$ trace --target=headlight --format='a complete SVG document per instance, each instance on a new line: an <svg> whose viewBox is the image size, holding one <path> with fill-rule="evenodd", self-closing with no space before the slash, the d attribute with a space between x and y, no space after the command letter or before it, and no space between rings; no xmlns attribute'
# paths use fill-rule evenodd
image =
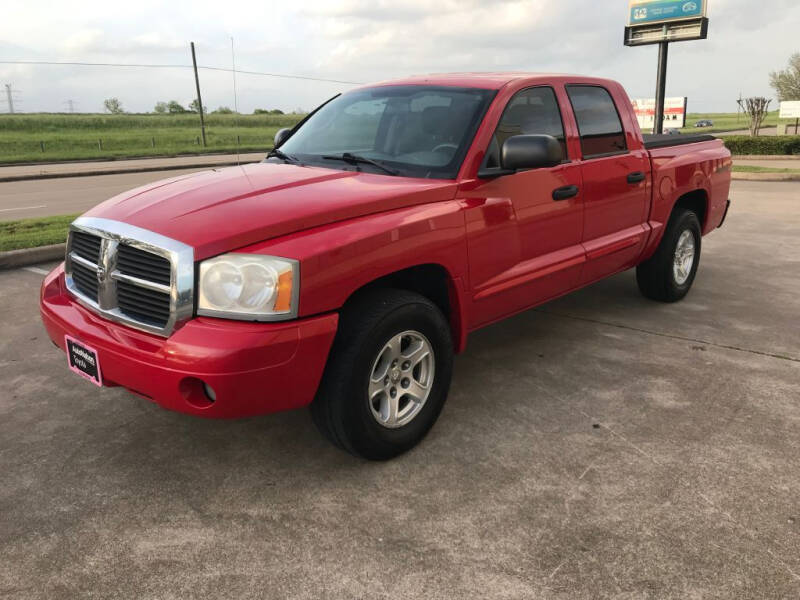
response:
<svg viewBox="0 0 800 600"><path fill-rule="evenodd" d="M272 321L289 319L297 316L299 285L299 265L297 261L283 258L250 254L227 254L200 262L199 276L198 315L247 320Z"/></svg>

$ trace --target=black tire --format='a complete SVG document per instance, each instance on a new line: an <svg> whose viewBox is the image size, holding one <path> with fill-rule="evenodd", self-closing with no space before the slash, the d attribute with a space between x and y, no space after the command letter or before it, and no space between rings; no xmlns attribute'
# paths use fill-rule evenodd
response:
<svg viewBox="0 0 800 600"><path fill-rule="evenodd" d="M645 297L662 302L675 302L684 298L692 286L699 265L702 239L701 228L697 215L692 211L685 209L676 209L670 219L663 237L656 251L651 258L637 266L636 273L638 286L641 292ZM673 263L678 242L681 236L685 231L689 231L694 238L694 258L688 278L680 284L676 278L673 268Z"/></svg>
<svg viewBox="0 0 800 600"><path fill-rule="evenodd" d="M339 327L317 395L311 406L313 420L322 433L335 445L355 455L371 460L387 460L409 450L422 440L438 418L447 396L452 375L453 345L449 325L439 308L422 295L402 290L376 289L365 293L347 305L340 315ZM376 359L388 340L409 329L424 334L433 350L435 368L429 394L422 407L409 423L394 429L383 427L373 416L369 405L367 389L371 372Z"/></svg>

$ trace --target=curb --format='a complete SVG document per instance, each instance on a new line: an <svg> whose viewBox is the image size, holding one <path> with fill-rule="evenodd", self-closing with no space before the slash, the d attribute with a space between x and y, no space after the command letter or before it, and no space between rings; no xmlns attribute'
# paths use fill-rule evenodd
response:
<svg viewBox="0 0 800 600"><path fill-rule="evenodd" d="M66 243L57 244L32 248L22 249L0 252L0 270L6 270L54 260L59 260L64 258L66 247Z"/></svg>
<svg viewBox="0 0 800 600"><path fill-rule="evenodd" d="M767 182L789 182L800 181L800 174L792 173L760 173L732 172L732 180L756 181Z"/></svg>
<svg viewBox="0 0 800 600"><path fill-rule="evenodd" d="M30 180L57 179L61 178L84 177L104 175L111 175L133 173L156 172L174 170L203 168L212 169L218 167L225 167L256 163L261 161L247 160L237 162L233 161L229 162L208 164L210 163L170 165L155 167L140 167L74 172L33 174L12 176L0 176L0 182L10 182Z"/></svg>

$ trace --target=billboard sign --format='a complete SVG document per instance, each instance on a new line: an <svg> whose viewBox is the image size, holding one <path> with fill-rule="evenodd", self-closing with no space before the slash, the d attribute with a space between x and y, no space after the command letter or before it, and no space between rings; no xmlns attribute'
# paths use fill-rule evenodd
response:
<svg viewBox="0 0 800 600"><path fill-rule="evenodd" d="M671 22L692 19L700 19L706 16L706 0L630 0L629 7L629 26Z"/></svg>
<svg viewBox="0 0 800 600"><path fill-rule="evenodd" d="M780 108L779 119L796 119L800 118L800 101L784 101L780 103Z"/></svg>
<svg viewBox="0 0 800 600"><path fill-rule="evenodd" d="M685 128L686 118L687 97L665 98L663 130ZM656 102L654 98L647 99L633 99L632 103L640 128L644 131L653 131L655 123L655 106Z"/></svg>

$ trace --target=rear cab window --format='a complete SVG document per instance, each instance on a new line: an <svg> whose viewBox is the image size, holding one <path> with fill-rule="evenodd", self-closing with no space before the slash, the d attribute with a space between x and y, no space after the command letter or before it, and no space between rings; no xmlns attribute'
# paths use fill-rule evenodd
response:
<svg viewBox="0 0 800 600"><path fill-rule="evenodd" d="M500 150L507 139L513 136L525 134L549 135L557 139L561 145L565 161L569 160L561 113L554 90L548 86L540 86L525 89L516 93L507 104L487 151L484 168L500 168Z"/></svg>
<svg viewBox="0 0 800 600"><path fill-rule="evenodd" d="M583 158L588 159L627 153L625 134L618 111L610 94L607 89L594 85L567 85L566 87L578 127Z"/></svg>

